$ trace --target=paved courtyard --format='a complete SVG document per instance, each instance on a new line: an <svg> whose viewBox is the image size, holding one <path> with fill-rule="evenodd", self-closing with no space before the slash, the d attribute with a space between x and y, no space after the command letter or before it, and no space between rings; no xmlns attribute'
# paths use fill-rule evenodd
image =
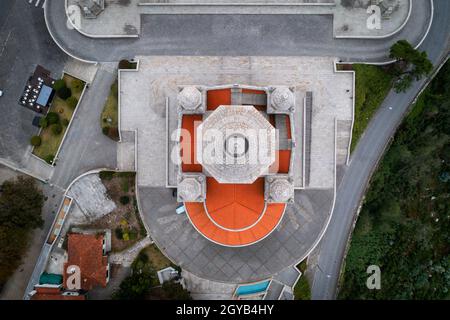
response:
<svg viewBox="0 0 450 320"><path fill-rule="evenodd" d="M288 206L283 219L275 231L266 238L258 243L247 247L231 248L218 245L206 239L194 229L186 215L179 215L175 214L177 203L170 189L144 187L139 189L139 196L144 219L156 244L172 261L188 271L202 278L223 282L232 283L251 282L270 277L274 274L304 259L323 231L330 216L333 202L333 190L308 190L296 191L295 197L296 203Z"/></svg>
<svg viewBox="0 0 450 320"><path fill-rule="evenodd" d="M120 83L121 99L120 112L122 133L136 132L138 193L141 210L153 240L172 261L197 276L211 280L234 283L247 282L266 278L298 262L305 257L314 246L325 229L333 207L336 166L338 159L341 164L346 161L350 134L353 109L353 73L334 72L334 58L286 57L139 57L139 71L122 72ZM179 85L203 85L208 86L230 84L234 83L257 86L284 85L295 87L296 101L296 110L293 116L298 140L295 173L301 189L295 192L295 203L288 205L281 223L272 234L257 244L239 248L229 248L212 243L195 230L187 216L175 214L177 200L167 186L175 183L169 178L176 173L170 158L172 147L166 140L177 127L177 94ZM310 127L312 141L307 151L311 158L311 163L308 168L303 168L303 135L305 127ZM304 118L304 101L307 92L311 92L313 97L310 124ZM308 172L309 182L306 187L301 183L304 169Z"/></svg>

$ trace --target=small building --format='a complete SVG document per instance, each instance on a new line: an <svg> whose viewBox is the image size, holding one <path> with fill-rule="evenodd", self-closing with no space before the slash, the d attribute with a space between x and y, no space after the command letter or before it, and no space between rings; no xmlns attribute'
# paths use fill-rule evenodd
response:
<svg viewBox="0 0 450 320"><path fill-rule="evenodd" d="M108 258L106 254L107 249L106 241L104 233L98 233L94 234L90 233L86 234L80 233L70 233L68 236L67 262L64 263L64 277L63 286L67 289L72 289L72 285L66 281L71 280L70 276L74 274L76 267L79 267L80 277L80 289L87 292L97 286L105 287L109 281L109 267Z"/></svg>
<svg viewBox="0 0 450 320"><path fill-rule="evenodd" d="M82 11L85 18L91 19L95 18L103 11L105 7L104 0L79 0L78 3Z"/></svg>

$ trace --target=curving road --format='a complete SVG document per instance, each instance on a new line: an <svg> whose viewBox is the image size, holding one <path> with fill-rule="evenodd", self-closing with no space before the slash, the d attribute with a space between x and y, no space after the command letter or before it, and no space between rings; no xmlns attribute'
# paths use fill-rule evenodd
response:
<svg viewBox="0 0 450 320"><path fill-rule="evenodd" d="M138 55L176 55L265 56L336 56L345 61L357 61L378 62L387 60L387 52L392 43L400 39L407 39L414 44L418 44L426 33L431 10L430 1L414 0L410 20L401 31L388 39L333 39L332 15L141 15L141 34L139 39L97 39L89 38L72 29L67 28L64 1L58 0L46 0L45 13L49 30L56 43L67 53L83 60L96 62L117 61L123 58L132 58Z"/></svg>
<svg viewBox="0 0 450 320"><path fill-rule="evenodd" d="M415 83L406 93L398 94L391 92L387 97L370 123L352 155L350 164L346 169L337 191L335 207L330 224L320 244L318 266L315 271L312 292L312 299L336 299L337 289L341 265L345 255L346 245L352 230L353 224L356 218L357 209L364 194L367 185L372 174L384 152L388 142L395 132L416 96L426 83L426 79ZM419 49L426 50L434 65L438 65L447 57L449 50L450 22L448 18L450 14L450 1L444 0L434 0L435 10L433 23L429 34Z"/></svg>
<svg viewBox="0 0 450 320"><path fill-rule="evenodd" d="M415 0L410 20L400 32L389 38L376 40L348 39L333 39L332 34L332 17L315 15L309 16L290 15L286 16L272 15L258 16L250 15L240 16L218 15L154 15L142 16L142 33L140 39L92 39L66 27L66 18L64 14L64 0L46 0L45 11L48 28L55 41L65 52L82 60L106 62L143 55L285 55L338 56L344 61L384 62L388 60L387 54L392 43L400 39L406 39L414 44L419 44L427 31L431 8L430 2ZM414 84L410 90L403 94L390 93L367 129L352 157L350 165L346 169L338 189L336 202L331 223L321 243L319 254L319 267L314 274L313 299L334 299L341 265L345 252L346 243L351 232L357 209L370 177L388 142L403 118L409 106L425 83L422 81ZM429 35L421 45L421 49L427 51L433 63L438 64L448 53L450 1L442 0L435 0L435 16Z"/></svg>

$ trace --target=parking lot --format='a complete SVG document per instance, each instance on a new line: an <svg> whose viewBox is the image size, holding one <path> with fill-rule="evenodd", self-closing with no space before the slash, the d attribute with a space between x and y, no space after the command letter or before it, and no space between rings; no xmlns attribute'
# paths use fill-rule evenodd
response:
<svg viewBox="0 0 450 320"><path fill-rule="evenodd" d="M56 77L61 74L66 57L53 42L47 31L41 7L32 6L26 1L0 1L0 90L4 91L0 101L0 157L20 164L29 147L29 139L38 132L38 128L32 125L33 118L37 115L34 111L20 106L18 102L23 92L26 83L30 75L38 64L45 66ZM23 51L25 42L28 49Z"/></svg>

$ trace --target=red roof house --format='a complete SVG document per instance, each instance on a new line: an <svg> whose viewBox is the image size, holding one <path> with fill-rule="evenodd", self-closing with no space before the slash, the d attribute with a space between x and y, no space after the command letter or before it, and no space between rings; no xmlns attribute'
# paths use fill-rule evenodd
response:
<svg viewBox="0 0 450 320"><path fill-rule="evenodd" d="M68 260L64 265L64 275L63 286L68 288L67 280L71 275L71 266L79 266L81 277L80 281L81 289L87 291L91 290L94 286L100 286L105 287L109 280L109 268L108 259L105 252L105 237L101 234L90 234L72 233L68 235Z"/></svg>

